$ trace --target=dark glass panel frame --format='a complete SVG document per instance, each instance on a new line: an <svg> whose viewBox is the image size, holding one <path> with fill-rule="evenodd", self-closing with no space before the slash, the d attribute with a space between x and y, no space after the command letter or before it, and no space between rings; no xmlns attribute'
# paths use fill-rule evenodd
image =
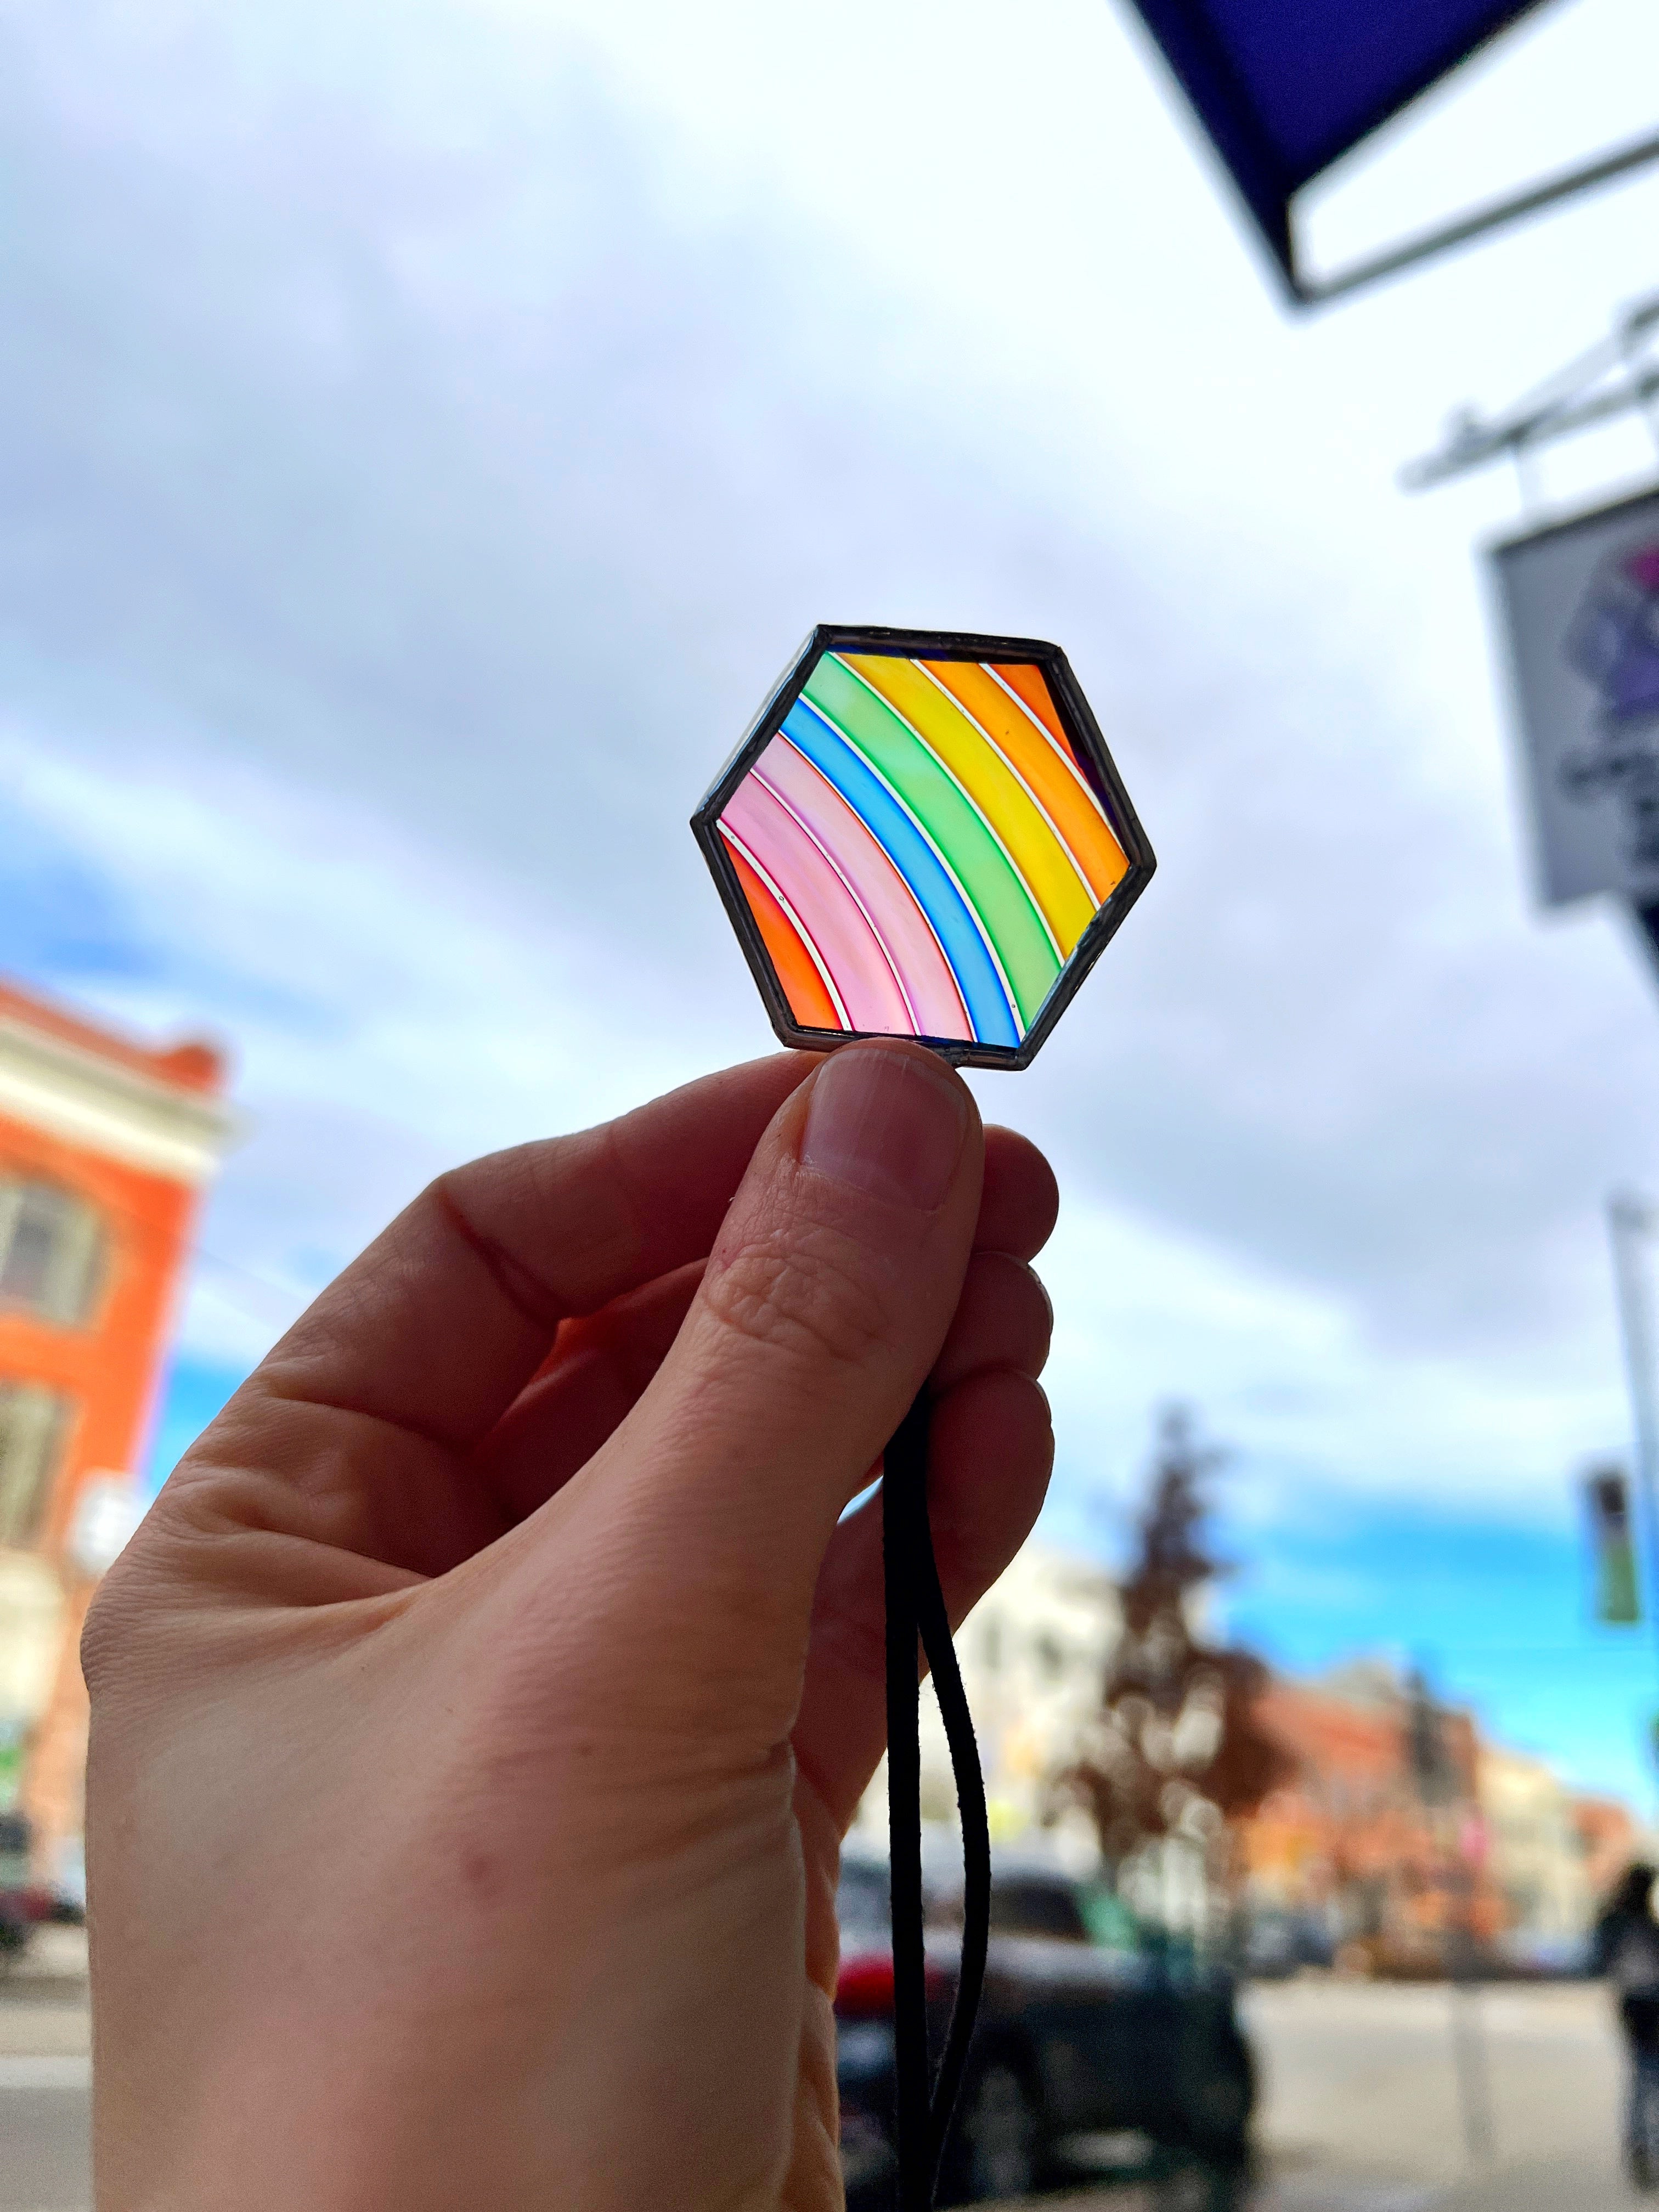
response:
<svg viewBox="0 0 1659 2212"><path fill-rule="evenodd" d="M854 1042L900 1032L806 1029L797 1024L716 824L727 802L780 730L823 655L848 652L902 659L1028 665L1039 668L1068 741L1098 798L1127 861L1126 872L1079 941L1018 1048L926 1036L914 1038L954 1065L1018 1071L1028 1066L1152 876L1157 860L1092 713L1062 648L1049 641L1014 636L819 623L811 631L692 815L691 825L780 1042L791 1049L823 1052Z"/></svg>

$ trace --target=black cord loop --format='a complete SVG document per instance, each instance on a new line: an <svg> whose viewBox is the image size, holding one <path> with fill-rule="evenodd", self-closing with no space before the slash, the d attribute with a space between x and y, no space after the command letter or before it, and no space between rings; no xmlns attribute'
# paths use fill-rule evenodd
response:
<svg viewBox="0 0 1659 2212"><path fill-rule="evenodd" d="M926 1389L918 1395L887 1448L884 1463L883 1512L891 1914L895 1983L896 2101L898 2212L932 2212L950 2122L961 2090L984 1978L988 1936L990 1863L988 1814L977 1747L951 1633L933 1547L926 1488L930 1408ZM951 1757L963 1832L965 1885L960 1967L949 2033L937 2075L929 2090L921 1841L918 1638L934 1680Z"/></svg>

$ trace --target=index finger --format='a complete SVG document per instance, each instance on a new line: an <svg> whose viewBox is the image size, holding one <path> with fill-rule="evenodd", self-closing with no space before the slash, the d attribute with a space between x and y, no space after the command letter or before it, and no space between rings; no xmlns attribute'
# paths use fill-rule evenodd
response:
<svg viewBox="0 0 1659 2212"><path fill-rule="evenodd" d="M701 1079L615 1121L575 1135L534 1142L489 1156L440 1176L325 1291L267 1358L248 1388L387 1421L451 1449L467 1449L486 1434L540 1364L562 1319L595 1311L624 1292L708 1253L760 1137L786 1097L811 1072L815 1056L781 1054Z"/></svg>

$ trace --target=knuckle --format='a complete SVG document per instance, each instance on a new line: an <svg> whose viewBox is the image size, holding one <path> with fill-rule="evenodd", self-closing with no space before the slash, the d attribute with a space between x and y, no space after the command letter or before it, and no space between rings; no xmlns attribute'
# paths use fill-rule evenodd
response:
<svg viewBox="0 0 1659 2212"><path fill-rule="evenodd" d="M94 1599L83 1623L79 1648L80 1662L89 1694L95 1698L105 1680L118 1659L120 1627L106 1582Z"/></svg>
<svg viewBox="0 0 1659 2212"><path fill-rule="evenodd" d="M1046 1355L1053 1337L1054 1312L1051 1300L1040 1278L1030 1267L1016 1261L1019 1274L1012 1292L1018 1311L1019 1325L1026 1345L1040 1358Z"/></svg>
<svg viewBox="0 0 1659 2212"><path fill-rule="evenodd" d="M837 1366L857 1367L891 1338L891 1317L885 1301L870 1276L867 1255L849 1240L822 1227L805 1234L762 1236L746 1242L708 1273L704 1284L704 1304L716 1322L729 1332L788 1357L828 1361Z"/></svg>
<svg viewBox="0 0 1659 2212"><path fill-rule="evenodd" d="M1049 1315L1045 1291L1032 1269L1021 1261L1006 1255L976 1255L970 1268L971 1297L987 1313L1025 1328L1038 1319L1046 1322Z"/></svg>
<svg viewBox="0 0 1659 2212"><path fill-rule="evenodd" d="M129 1670L138 1613L129 1595L132 1569L124 1558L103 1577L88 1610L79 1640L79 1656L82 1676L90 1698L96 1705L107 1686L121 1680Z"/></svg>

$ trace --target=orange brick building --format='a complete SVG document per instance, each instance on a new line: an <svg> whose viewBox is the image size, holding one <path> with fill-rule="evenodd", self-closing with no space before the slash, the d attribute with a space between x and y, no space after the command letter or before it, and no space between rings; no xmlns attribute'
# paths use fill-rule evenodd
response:
<svg viewBox="0 0 1659 2212"><path fill-rule="evenodd" d="M1443 1710L1437 1717L1443 1767L1433 1805L1427 1805L1413 1760L1411 1705L1397 1685L1369 1670L1339 1691L1273 1679L1257 1705L1258 1719L1296 1762L1295 1779L1270 1796L1238 1832L1249 1891L1261 1901L1325 1914L1352 1948L1355 1963L1389 1972L1434 1971L1449 1936L1460 1929L1485 1942L1504 1924L1504 1905L1486 1871L1486 1842L1478 1794L1479 1741L1468 1713Z"/></svg>
<svg viewBox="0 0 1659 2212"><path fill-rule="evenodd" d="M153 1050L0 982L0 1740L21 1748L21 1805L33 1820L44 1863L80 1826L87 1710L77 1662L78 1632L94 1583L136 1514L137 1465L153 1409L167 1334L197 1206L230 1133L221 1054L200 1042Z"/></svg>

